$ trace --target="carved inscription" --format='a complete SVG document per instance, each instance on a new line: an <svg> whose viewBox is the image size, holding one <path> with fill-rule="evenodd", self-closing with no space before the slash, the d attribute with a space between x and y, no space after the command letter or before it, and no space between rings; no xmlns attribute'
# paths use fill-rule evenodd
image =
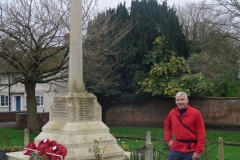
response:
<svg viewBox="0 0 240 160"><path fill-rule="evenodd" d="M79 120L89 120L89 101L79 101Z"/></svg>
<svg viewBox="0 0 240 160"><path fill-rule="evenodd" d="M64 99L60 99L62 100L58 100L54 101L54 106L52 110L52 117L59 119L59 118L63 119L67 119L68 114L68 110L66 104L66 100Z"/></svg>

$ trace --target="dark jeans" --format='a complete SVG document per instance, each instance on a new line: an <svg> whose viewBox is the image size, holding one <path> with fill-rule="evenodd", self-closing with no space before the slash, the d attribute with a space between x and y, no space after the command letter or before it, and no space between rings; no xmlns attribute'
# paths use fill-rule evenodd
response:
<svg viewBox="0 0 240 160"><path fill-rule="evenodd" d="M192 156L194 152L192 152L184 153L172 150L171 149L169 155L168 160L192 160Z"/></svg>

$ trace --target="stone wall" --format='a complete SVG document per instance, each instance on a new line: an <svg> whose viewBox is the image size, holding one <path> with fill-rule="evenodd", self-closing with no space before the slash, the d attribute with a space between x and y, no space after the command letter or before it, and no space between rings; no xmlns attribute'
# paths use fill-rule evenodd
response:
<svg viewBox="0 0 240 160"><path fill-rule="evenodd" d="M174 99L168 99L154 98L147 103L143 105L128 104L126 105L115 105L107 109L104 117L105 123L109 126L151 126L162 127L163 122L167 115L170 110L175 107ZM190 99L189 104L198 109L199 109L203 116L206 126L237 126L240 128L240 98L208 98L206 99Z"/></svg>

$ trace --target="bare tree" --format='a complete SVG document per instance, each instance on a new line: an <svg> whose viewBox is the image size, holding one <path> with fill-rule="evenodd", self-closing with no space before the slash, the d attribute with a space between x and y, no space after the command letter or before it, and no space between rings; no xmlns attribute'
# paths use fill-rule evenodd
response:
<svg viewBox="0 0 240 160"><path fill-rule="evenodd" d="M28 129L33 132L38 130L37 123L37 116L35 92L36 83L58 84L65 81L68 76L68 50L69 46L68 42L69 28L70 2L65 0L56 0L52 1L46 0L10 0L8 1L0 1L0 62L1 72L10 73L8 72L15 73L15 80L10 84L1 84L2 87L19 83L24 84L27 97ZM97 14L96 0L83 0L83 40L90 36L88 30L89 21ZM107 60L99 56L105 57L104 52L100 55L92 51L91 56L99 58L98 62L88 58L84 63L86 63L85 68L92 67L92 64L100 64ZM106 22L105 29L108 30L111 24ZM100 32L94 32L101 37L102 36ZM106 37L100 40L106 41ZM119 41L122 36L118 36ZM104 46L99 46L99 50ZM125 30L123 33L127 32L129 30ZM117 37L114 34L113 37Z"/></svg>
<svg viewBox="0 0 240 160"><path fill-rule="evenodd" d="M221 84L224 80L228 80L237 82L239 68L237 62L240 56L239 51L239 42L237 41L238 37L238 32L239 28L235 25L237 21L235 13L229 11L224 7L220 5L220 1L228 4L231 1L225 1L217 0L211 2L203 1L196 3L187 3L184 5L179 7L177 11L181 23L184 27L184 31L189 41L191 52L197 54L192 54L188 60L188 62L193 72L201 72L210 79L217 84Z"/></svg>
<svg viewBox="0 0 240 160"><path fill-rule="evenodd" d="M240 39L240 25L239 27L240 19L240 2L237 0L214 0L215 4L215 8L219 10L221 10L221 15L222 17L226 17L228 18L230 22L228 23L221 23L221 27L220 27L223 31L227 30L228 31L227 34L229 37L234 38L234 39L239 41Z"/></svg>
<svg viewBox="0 0 240 160"><path fill-rule="evenodd" d="M240 28L238 24L239 24L240 8L240 3L236 0L216 0L208 1L204 0L200 2L185 3L185 4L181 6L177 6L177 12L179 19L180 23L183 25L183 29L187 38L191 40L202 39L210 32L214 31L218 31L238 40L240 37L238 36L239 34Z"/></svg>
<svg viewBox="0 0 240 160"><path fill-rule="evenodd" d="M132 29L132 23L128 21L123 21L116 17L115 13L115 9L110 10L103 12L99 13L95 16L93 20L89 21L87 32L87 36L83 44L84 76L84 80L86 84L87 89L93 90L95 88L110 86L115 86L119 84L119 80L120 75L113 74L116 69L117 69L119 62L123 61L125 58L124 54L126 53L126 49L118 46L119 41Z"/></svg>
<svg viewBox="0 0 240 160"><path fill-rule="evenodd" d="M32 132L38 130L37 121L37 115L35 92L36 83L52 83L56 80L62 80L67 77L68 48L68 44L66 43L65 36L68 32L69 5L63 1L56 2L58 1L38 0L13 0L9 1L1 2L0 29L1 49L0 54L1 62L5 64L5 68L11 67L11 72L16 73L15 77L16 77L11 85L19 82L24 84L27 97L28 128Z"/></svg>
<svg viewBox="0 0 240 160"><path fill-rule="evenodd" d="M186 36L196 50L195 51L199 52L203 48L205 48L205 39L207 39L208 35L214 32L228 33L227 32L228 28L223 26L222 24L228 24L232 22L232 20L227 16L222 14L222 9L218 8L216 8L216 4L211 3L207 3L207 2L208 1L204 0L200 2L185 3L185 4L181 6L178 6L177 12L179 19L180 22L183 26L183 30Z"/></svg>

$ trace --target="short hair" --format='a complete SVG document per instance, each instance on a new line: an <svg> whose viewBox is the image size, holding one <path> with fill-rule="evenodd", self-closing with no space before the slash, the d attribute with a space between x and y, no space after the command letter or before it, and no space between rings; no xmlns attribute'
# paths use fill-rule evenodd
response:
<svg viewBox="0 0 240 160"><path fill-rule="evenodd" d="M184 95L186 99L187 98L188 99L187 93L183 91L179 91L176 95L176 97Z"/></svg>

